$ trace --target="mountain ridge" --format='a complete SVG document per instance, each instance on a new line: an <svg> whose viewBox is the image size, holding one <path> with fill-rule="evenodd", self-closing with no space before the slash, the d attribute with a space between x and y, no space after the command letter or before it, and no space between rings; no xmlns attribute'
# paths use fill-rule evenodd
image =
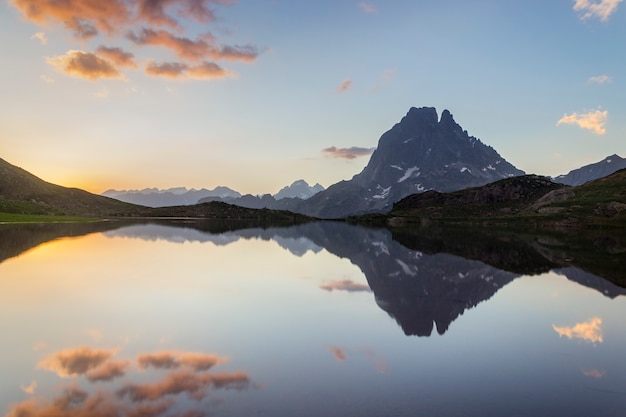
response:
<svg viewBox="0 0 626 417"><path fill-rule="evenodd" d="M605 177L621 169L626 168L626 159L616 154L612 154L600 161L595 163L589 164L573 170L565 174L553 177L553 181L572 186L582 185L590 181Z"/></svg>

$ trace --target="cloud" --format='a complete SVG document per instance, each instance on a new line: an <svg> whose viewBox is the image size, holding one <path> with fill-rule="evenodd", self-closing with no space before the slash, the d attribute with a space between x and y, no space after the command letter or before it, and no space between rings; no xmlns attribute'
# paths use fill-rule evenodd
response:
<svg viewBox="0 0 626 417"><path fill-rule="evenodd" d="M394 69L389 69L384 71L382 75L383 81L384 79L387 83L388 82L392 81L395 77L397 73L397 69L393 68Z"/></svg>
<svg viewBox="0 0 626 417"><path fill-rule="evenodd" d="M373 4L369 3L361 2L360 4L359 2L359 7L365 12L370 14L373 13L377 12L377 10L375 6Z"/></svg>
<svg viewBox="0 0 626 417"><path fill-rule="evenodd" d="M216 78L222 78L233 74L229 71L212 62L206 61L198 65L189 67L188 72L189 78L199 79Z"/></svg>
<svg viewBox="0 0 626 417"><path fill-rule="evenodd" d="M41 362L39 366L56 372L62 377L70 375L86 375L86 379L76 378L60 392L56 392L51 398L33 397L21 403L12 405L5 417L106 417L113 416L146 417L168 416L173 417L203 417L209 415L209 401L200 404L213 390L222 389L246 390L252 386L249 376L245 372L219 373L209 373L209 369L227 359L213 354L194 352L164 352L148 353L137 356L136 361L146 367L156 368L156 372L150 376L151 383L144 383L144 375L133 375L130 360L118 361L108 361L117 350L100 350L87 347L80 347L59 352ZM97 389L85 389L79 386L80 382L99 383ZM20 388L33 396L37 385L34 381L29 387ZM132 380L137 376L141 383L136 383ZM190 404L187 398L194 399L195 403ZM123 376L127 378L121 381L117 379Z"/></svg>
<svg viewBox="0 0 626 417"><path fill-rule="evenodd" d="M618 6L623 0L602 0L598 1L594 0L574 0L574 4L573 9L576 11L581 12L581 19L584 20L593 17L599 18L603 22L607 21L610 15L616 11Z"/></svg>
<svg viewBox="0 0 626 417"><path fill-rule="evenodd" d="M203 399L208 393L208 389L211 387L218 389L236 389L240 390L248 388L250 384L249 377L244 372L214 374L206 373L200 374L187 369L173 371L167 374L165 378L160 381L153 384L129 384L117 391L117 395L121 398L127 398L133 402L154 401L171 395L175 395L185 393L190 397L197 400Z"/></svg>
<svg viewBox="0 0 626 417"><path fill-rule="evenodd" d="M588 82L593 83L599 84L610 83L612 82L612 78L610 76L606 75L600 75L598 76L593 76L589 78Z"/></svg>
<svg viewBox="0 0 626 417"><path fill-rule="evenodd" d="M102 417L118 416L141 417L152 417L162 415L173 406L173 402L169 401L136 405L126 404L118 400L114 396L103 393L90 394L82 389L74 387L68 387L60 394L47 401L39 399L33 399L13 405L6 416L11 417Z"/></svg>
<svg viewBox="0 0 626 417"><path fill-rule="evenodd" d="M346 79L337 87L336 91L340 93L343 93L349 90L352 86L352 82L350 79Z"/></svg>
<svg viewBox="0 0 626 417"><path fill-rule="evenodd" d="M127 33L126 38L138 45L144 45L161 46L169 49L176 54L179 58L191 61L198 61L208 58L216 60L225 60L251 62L257 58L259 53L257 49L253 45L237 46L222 46L221 48L213 44L214 37L207 34L194 40L184 37L178 37L165 30L156 30L145 28L137 33L131 31Z"/></svg>
<svg viewBox="0 0 626 417"><path fill-rule="evenodd" d="M378 354L371 349L365 348L363 352L367 358L371 361L372 365L375 369L381 373L389 373L389 368L384 357Z"/></svg>
<svg viewBox="0 0 626 417"><path fill-rule="evenodd" d="M54 0L9 0L13 5L22 12L27 19L39 25L45 25L50 22L63 24L68 30L72 31L77 38L86 39L96 36L101 30L110 35L115 32L115 28L131 22L132 16L128 3L122 0L66 0L62 1Z"/></svg>
<svg viewBox="0 0 626 417"><path fill-rule="evenodd" d="M178 21L172 17L168 10L172 9L176 10L177 15L187 18L193 19L200 23L208 23L215 20L214 12L209 7L209 5L218 3L225 4L233 4L237 0L144 0L138 0L138 13L141 18L151 24L161 26L168 26L174 28L179 28L180 26Z"/></svg>
<svg viewBox="0 0 626 417"><path fill-rule="evenodd" d="M345 352L340 348L335 346L331 346L329 349L337 361L345 361L346 357Z"/></svg>
<svg viewBox="0 0 626 417"><path fill-rule="evenodd" d="M590 369L586 370L581 371L584 376L590 377L596 379L601 379L605 377L606 375L606 371L602 370L594 369Z"/></svg>
<svg viewBox="0 0 626 417"><path fill-rule="evenodd" d="M96 368L86 373L88 380L92 382L105 381L110 381L116 378L125 376L128 367L130 362L127 360L125 361L114 362L112 361L108 362L103 365Z"/></svg>
<svg viewBox="0 0 626 417"><path fill-rule="evenodd" d="M38 39L41 43L41 45L46 45L48 40L44 32L38 32L31 36L31 39Z"/></svg>
<svg viewBox="0 0 626 417"><path fill-rule="evenodd" d="M93 53L76 50L70 50L65 55L48 58L47 62L55 67L64 73L87 79L94 81L103 78L125 78L112 63Z"/></svg>
<svg viewBox="0 0 626 417"><path fill-rule="evenodd" d="M319 288L323 289L330 292L334 290L352 292L371 292L370 286L363 284L357 283L351 280L342 280L340 281L332 281L328 284L320 285Z"/></svg>
<svg viewBox="0 0 626 417"><path fill-rule="evenodd" d="M217 61L223 60L250 63L255 61L261 52L252 44L236 45L221 45L215 37L208 33L192 39L185 35L186 27L184 20L191 20L205 24L216 21L214 6L234 4L237 0L63 0L9 0L28 20L41 26L51 24L61 24L77 38L83 40L106 34L110 42L130 39L133 49L150 47L164 48L172 52L182 62L150 65L146 74L174 78L200 79L221 78L232 75L231 72L208 60ZM137 69L135 54L116 46L101 46L94 52L70 51L65 55L46 59L64 73L95 81L103 78L125 78L118 69L123 67ZM32 37L45 43L45 35L40 31Z"/></svg>
<svg viewBox="0 0 626 417"><path fill-rule="evenodd" d="M37 387L37 383L36 381L32 381L31 384L25 387L24 386L20 386L20 389L25 393L30 395L34 394Z"/></svg>
<svg viewBox="0 0 626 417"><path fill-rule="evenodd" d="M131 31L127 33L126 38L138 45L143 45L162 46L171 50L180 58L195 61L201 60L209 55L212 48L205 39L201 38L194 41L188 38L175 36L164 30L156 30L145 28L137 34Z"/></svg>
<svg viewBox="0 0 626 417"><path fill-rule="evenodd" d="M381 373L389 373L389 368L384 357L378 354L374 351L368 348L364 348L360 349L352 350L351 349L350 356L352 358L358 353L362 353L365 357L370 363L374 369ZM336 346L331 346L329 349L337 361L341 362L345 361L347 357L346 350Z"/></svg>
<svg viewBox="0 0 626 417"><path fill-rule="evenodd" d="M179 355L179 360L182 365L187 366L197 371L206 371L215 366L226 362L228 359L224 357L219 357L212 354L207 354L190 352L188 353L184 353Z"/></svg>
<svg viewBox="0 0 626 417"><path fill-rule="evenodd" d="M562 118L557 121L556 125L567 124L576 124L581 128L589 130L598 135L602 135L606 133L605 125L608 117L608 111L597 110L583 114L573 113L570 115L565 114Z"/></svg>
<svg viewBox="0 0 626 417"><path fill-rule="evenodd" d="M87 346L76 348L58 352L46 358L37 365L40 368L57 373L61 377L67 377L77 375L81 375L102 365L110 358L117 353L117 349L93 349Z"/></svg>
<svg viewBox="0 0 626 417"><path fill-rule="evenodd" d="M118 47L110 47L100 46L96 51L99 55L104 57L116 64L117 66L137 68L137 66L134 60L134 55Z"/></svg>
<svg viewBox="0 0 626 417"><path fill-rule="evenodd" d="M553 329L558 333L560 337L564 336L570 339L579 339L593 343L603 343L603 332L601 327L602 321L600 317L590 318L587 322L578 323L570 327L559 327L553 324Z"/></svg>
<svg viewBox="0 0 626 417"><path fill-rule="evenodd" d="M351 148L339 148L332 146L321 150L329 156L335 158L354 159L358 157L371 155L374 152L375 148L350 147Z"/></svg>
<svg viewBox="0 0 626 417"><path fill-rule="evenodd" d="M231 72L214 63L206 62L206 61L198 65L191 66L182 62L171 62L158 64L154 62L150 62L145 70L148 75L165 77L175 79L202 79L221 78L232 75Z"/></svg>
<svg viewBox="0 0 626 417"><path fill-rule="evenodd" d="M176 356L169 352L159 352L153 353L143 354L137 357L137 361L141 369L146 369L152 367L158 369L171 369L178 368L180 364Z"/></svg>
<svg viewBox="0 0 626 417"><path fill-rule="evenodd" d="M156 352L158 353L143 354L137 357L137 361L141 369L153 368L160 369L175 369L184 366L188 367L196 371L205 371L219 364L226 362L227 358L209 354L190 352L186 353L172 352Z"/></svg>

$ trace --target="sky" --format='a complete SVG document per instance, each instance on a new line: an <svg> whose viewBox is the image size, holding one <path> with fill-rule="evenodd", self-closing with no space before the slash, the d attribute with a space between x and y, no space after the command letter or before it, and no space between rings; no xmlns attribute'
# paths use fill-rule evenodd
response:
<svg viewBox="0 0 626 417"><path fill-rule="evenodd" d="M525 172L555 176L614 154L626 157L626 8L622 0L442 0L438 1L406 0L106 0L1 0L0 21L0 157L52 183L99 193L109 190L181 187L210 189L222 185L250 194L274 193L298 178L327 187L362 171L379 138L406 114L410 107L436 107L440 115L447 108L462 127Z"/></svg>

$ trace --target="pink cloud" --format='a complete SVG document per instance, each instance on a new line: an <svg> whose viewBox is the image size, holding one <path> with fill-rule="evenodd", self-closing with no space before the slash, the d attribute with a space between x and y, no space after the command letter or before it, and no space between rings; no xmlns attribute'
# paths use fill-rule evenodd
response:
<svg viewBox="0 0 626 417"><path fill-rule="evenodd" d="M377 12L377 10L376 8L373 4L369 3L361 2L360 4L359 2L359 6L364 12L369 13L373 13Z"/></svg>
<svg viewBox="0 0 626 417"><path fill-rule="evenodd" d="M320 285L320 288L330 292L334 290L352 292L370 292L371 290L369 286L364 284L357 283L351 280L343 280L339 281L332 281L328 284Z"/></svg>
<svg viewBox="0 0 626 417"><path fill-rule="evenodd" d="M38 367L47 370L52 371L63 377L67 377L75 375L82 375L102 365L117 352L117 349L93 349L87 346L65 350L54 354L46 358L38 363Z"/></svg>
<svg viewBox="0 0 626 417"><path fill-rule="evenodd" d="M342 93L343 93L349 90L352 86L352 82L350 79L346 79L336 88L337 92Z"/></svg>
<svg viewBox="0 0 626 417"><path fill-rule="evenodd" d="M93 81L103 78L124 78L120 71L109 61L94 53L75 50L70 50L65 55L48 58L48 63L64 73Z"/></svg>
<svg viewBox="0 0 626 417"><path fill-rule="evenodd" d="M371 155L374 152L375 148L350 147L351 148L339 148L332 146L321 151L331 157L335 158L354 159L358 157Z"/></svg>

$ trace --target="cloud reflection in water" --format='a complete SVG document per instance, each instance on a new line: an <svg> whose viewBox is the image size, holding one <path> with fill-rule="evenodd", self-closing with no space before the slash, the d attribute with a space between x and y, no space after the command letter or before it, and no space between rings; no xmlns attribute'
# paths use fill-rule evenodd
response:
<svg viewBox="0 0 626 417"><path fill-rule="evenodd" d="M246 372L208 372L213 367L226 362L227 358L212 354L193 352L166 351L139 354L133 362L129 359L113 360L119 349L95 349L88 346L83 346L56 352L38 363L38 367L55 373L62 378L72 377L72 382L64 387L50 398L34 397L12 406L6 417L81 417L130 416L136 417L165 415L170 416L198 417L209 415L203 402L213 390L245 390L251 387L251 381ZM152 367L154 374L148 374L151 382L136 382L132 378L139 376L145 380L145 371ZM34 381L27 387L21 387L25 393L33 394L38 383ZM83 387L80 382L92 383ZM136 363L136 368L130 365Z"/></svg>

